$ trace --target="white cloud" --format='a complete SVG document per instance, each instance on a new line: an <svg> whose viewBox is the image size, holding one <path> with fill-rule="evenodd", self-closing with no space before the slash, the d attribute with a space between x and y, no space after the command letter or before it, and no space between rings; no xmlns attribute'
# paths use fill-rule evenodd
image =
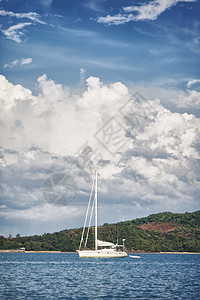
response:
<svg viewBox="0 0 200 300"><path fill-rule="evenodd" d="M21 210L13 212L12 210L6 210L6 212L1 212L1 217L6 216L9 220L14 218L17 219L34 220L37 222L38 218L43 220L43 222L47 222L51 220L56 223L58 214L59 214L59 217L66 221L66 219L71 219L77 216L80 216L80 212L78 208L76 207L62 207L62 210L58 207L50 205L51 204L44 203L42 206L38 207L30 208L26 210Z"/></svg>
<svg viewBox="0 0 200 300"><path fill-rule="evenodd" d="M14 13L10 11L0 10L0 15L2 16L6 16L15 17L19 19L21 19L25 18L38 23L45 24L46 24L46 23L40 20L40 15L34 12L22 13Z"/></svg>
<svg viewBox="0 0 200 300"><path fill-rule="evenodd" d="M32 63L32 58L22 58L20 64L21 62L21 65L29 64Z"/></svg>
<svg viewBox="0 0 200 300"><path fill-rule="evenodd" d="M11 68L17 65L19 61L20 60L15 60L9 63L4 65L4 68L9 68L7 67Z"/></svg>
<svg viewBox="0 0 200 300"><path fill-rule="evenodd" d="M26 101L34 98L31 91L18 84L16 85L14 85L7 80L3 75L0 75L0 97L1 109L1 113L3 114L8 111L12 110L16 105L23 101Z"/></svg>
<svg viewBox="0 0 200 300"><path fill-rule="evenodd" d="M7 38L12 40L18 43L21 43L21 36L25 35L24 34L24 31L22 29L25 27L32 25L32 23L28 22L24 23L20 23L16 25L11 26L7 29L3 30L2 31Z"/></svg>
<svg viewBox="0 0 200 300"><path fill-rule="evenodd" d="M7 64L4 64L4 68L9 68L7 67L11 68L16 66L17 64L24 65L32 63L32 58L23 58L19 60L15 60Z"/></svg>
<svg viewBox="0 0 200 300"><path fill-rule="evenodd" d="M172 99L171 102L175 104L177 107L182 108L191 108L199 110L200 108L200 92L199 92L195 90L187 90L186 92L182 91L179 91L178 96L176 99Z"/></svg>
<svg viewBox="0 0 200 300"><path fill-rule="evenodd" d="M1 29L2 32L7 38L12 40L18 43L21 43L21 38L24 34L24 32L22 29L27 26L33 25L37 23L43 24L47 25L47 23L41 20L41 16L35 12L21 13L14 13L10 11L0 10L0 16L8 16L13 18L22 19L27 19L33 21L31 22L26 22L17 24L9 27L10 28L5 29Z"/></svg>
<svg viewBox="0 0 200 300"><path fill-rule="evenodd" d="M157 19L158 16L166 10L177 4L179 2L196 2L196 0L154 0L152 1L151 1L147 4L139 6L132 6L124 7L124 11L129 13L132 12L137 12L137 16L136 14L135 19L136 21L143 20L153 20Z"/></svg>
<svg viewBox="0 0 200 300"><path fill-rule="evenodd" d="M198 112L200 108L200 92L194 89L189 89L185 91L180 91L177 93L177 97L170 100L175 106L179 108L190 109L196 110L196 112ZM187 82L187 87L190 88L194 85L197 87L199 86L195 85L200 83L200 79L192 79Z"/></svg>
<svg viewBox="0 0 200 300"><path fill-rule="evenodd" d="M156 20L160 14L180 2L196 2L196 0L154 0L147 3L143 4L145 5L135 6L128 6L123 8L123 9L125 13L123 14L119 14L112 16L108 15L105 17L100 17L96 20L100 23L102 23L110 25L118 25L133 21L155 20ZM131 14L134 13L136 14Z"/></svg>
<svg viewBox="0 0 200 300"><path fill-rule="evenodd" d="M187 84L188 89L189 88L193 85L197 83L200 83L200 79L191 79L193 80L189 80Z"/></svg>
<svg viewBox="0 0 200 300"><path fill-rule="evenodd" d="M98 23L102 23L110 25L118 25L130 22L131 21L135 20L135 18L132 14L126 15L128 14L119 14L112 16L108 15L105 17L98 17L98 20L97 18Z"/></svg>
<svg viewBox="0 0 200 300"><path fill-rule="evenodd" d="M100 174L100 193L107 203L116 209L111 212L111 220L129 219L133 216L133 209L140 213L144 209L146 213L161 210L174 210L178 211L196 209L198 202L198 196L200 188L199 179L199 139L200 119L190 114L173 113L155 100L148 101L142 98L133 97L126 86L120 82L104 85L99 78L89 77L86 82L88 87L83 93L79 94L71 92L69 87L56 83L45 75L38 77L38 95L33 96L31 91L20 85L15 85L9 82L4 76L0 76L1 125L0 129L1 139L1 161L3 173L1 191L2 204L7 206L9 210L2 214L6 218L8 212L16 218L16 210L20 210L21 219L26 219L26 212L29 219L38 220L38 224L42 225L40 210L44 204L42 196L42 186L44 181L51 173L63 171L68 172L74 179L81 190L89 190L91 175L94 162L98 167ZM121 139L128 142L114 156L109 153L110 129L114 132L122 127ZM83 197L77 197L72 204L76 207L83 204L86 192ZM86 156L79 150L85 143L92 151ZM62 207L56 210L57 219L62 218ZM68 226L80 226L76 218ZM46 222L52 218L52 213L47 213ZM107 123L112 116L115 123ZM100 132L98 137L104 144L100 143L95 135ZM111 124L106 129L105 124Z"/></svg>

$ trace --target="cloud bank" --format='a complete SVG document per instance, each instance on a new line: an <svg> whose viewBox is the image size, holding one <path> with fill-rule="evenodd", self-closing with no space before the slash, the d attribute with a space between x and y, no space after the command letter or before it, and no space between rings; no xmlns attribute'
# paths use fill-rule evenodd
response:
<svg viewBox="0 0 200 300"><path fill-rule="evenodd" d="M20 85L14 85L1 75L0 80L1 124L1 170L2 174L1 195L1 216L5 224L14 220L20 220L21 227L16 228L11 224L8 230L19 231L23 234L23 226L27 220L41 225L39 233L46 228L50 220L55 225L60 215L58 225L61 229L70 226L81 226L93 170L97 168L100 174L100 198L104 198L108 208L112 208L110 221L118 221L122 219L127 219L157 211L167 210L180 211L197 209L199 202L199 191L200 187L199 174L200 151L199 147L200 141L199 135L200 119L191 114L172 112L160 104L159 100L146 100L139 94L131 94L127 87L120 82L109 84L103 84L99 78L89 77L86 82L87 88L83 93L77 94L71 91L70 87L56 83L44 74L38 78L37 84L38 94L34 96L31 91ZM78 192L76 199L67 207L56 208L46 203L42 195L42 186L47 177L56 172L65 172L71 175L77 184ZM190 94L184 93L186 103L194 108L199 105L196 101L191 102ZM63 211L69 216L68 220L64 219ZM4 234L8 234L7 230L5 226ZM30 232L34 232L34 228L30 228Z"/></svg>

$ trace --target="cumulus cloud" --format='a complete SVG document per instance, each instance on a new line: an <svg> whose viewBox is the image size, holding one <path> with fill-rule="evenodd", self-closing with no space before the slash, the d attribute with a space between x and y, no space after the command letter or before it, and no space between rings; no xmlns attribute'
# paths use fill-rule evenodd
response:
<svg viewBox="0 0 200 300"><path fill-rule="evenodd" d="M200 92L199 92L195 90L187 90L186 92L180 91L177 99L173 99L172 101L178 106L176 107L185 108L189 108L200 109Z"/></svg>
<svg viewBox="0 0 200 300"><path fill-rule="evenodd" d="M200 83L200 79L191 79L193 80L189 80L187 84L188 89L189 88L193 85L197 83Z"/></svg>
<svg viewBox="0 0 200 300"><path fill-rule="evenodd" d="M79 192L70 209L74 206L75 217L69 221L70 226L79 226L78 219L84 212L77 207L83 207L90 188L92 171L97 168L100 174L100 196L106 200L108 207L112 206L111 221L116 221L120 219L129 219L138 214L161 210L195 210L198 204L200 155L199 148L199 138L200 120L195 115L174 113L167 109L157 100L147 100L138 94L131 94L127 87L120 82L105 84L101 82L99 78L89 77L86 82L87 86L86 90L80 94L72 93L69 87L56 83L44 74L38 78L37 84L38 94L34 96L31 91L20 85L14 85L3 76L0 77L1 124L0 131L2 139L0 157L3 175L1 188L2 216L6 219L8 214L16 218L16 210L20 210L20 216L25 219L26 211L29 219L33 219L40 223L42 218L48 221L52 216L51 212L45 215L45 202L42 196L42 186L46 178L54 172L66 172L74 178ZM56 208L57 216L62 215L62 208ZM61 227L66 228L63 218Z"/></svg>
<svg viewBox="0 0 200 300"><path fill-rule="evenodd" d="M0 97L1 109L1 113L4 113L11 110L17 105L21 102L29 100L34 98L31 91L18 84L16 85L14 85L7 80L3 75L0 75Z"/></svg>
<svg viewBox="0 0 200 300"><path fill-rule="evenodd" d="M131 6L123 7L124 14L119 14L112 16L108 15L105 17L100 17L96 20L100 23L102 23L110 25L118 25L133 21L155 20L156 20L160 14L180 2L196 2L196 0L154 0L139 6Z"/></svg>
<svg viewBox="0 0 200 300"><path fill-rule="evenodd" d="M189 89L185 91L179 91L177 97L178 98L171 99L171 102L180 108L188 108L195 109L197 112L200 108L200 92L194 89L190 89L193 85L198 88L197 84L200 83L200 80L198 79L193 79L189 81L188 80L187 86Z"/></svg>

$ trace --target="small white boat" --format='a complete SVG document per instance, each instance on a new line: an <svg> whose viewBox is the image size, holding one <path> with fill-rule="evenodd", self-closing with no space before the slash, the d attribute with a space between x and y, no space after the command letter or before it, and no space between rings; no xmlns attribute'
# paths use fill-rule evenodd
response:
<svg viewBox="0 0 200 300"><path fill-rule="evenodd" d="M125 239L121 240L123 241L123 245L114 244L110 242L106 241L102 241L98 239L97 234L97 172L96 172L94 181L93 182L90 196L84 224L82 235L78 252L80 258L99 258L126 257L127 255L126 251L124 249L124 243ZM90 250L86 248L89 232L93 210L93 207L95 210L95 248L94 250ZM90 208L90 205L94 187L95 184L95 192L93 205L91 209L91 211L87 233L83 251L81 248L83 242L86 225L87 220Z"/></svg>
<svg viewBox="0 0 200 300"><path fill-rule="evenodd" d="M141 256L139 255L129 255L130 258L141 258Z"/></svg>

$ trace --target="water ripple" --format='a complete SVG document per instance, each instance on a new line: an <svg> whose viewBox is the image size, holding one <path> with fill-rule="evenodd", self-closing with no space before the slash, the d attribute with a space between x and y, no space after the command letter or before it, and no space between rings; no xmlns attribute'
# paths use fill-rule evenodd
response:
<svg viewBox="0 0 200 300"><path fill-rule="evenodd" d="M33 253L29 254L5 253L0 253L0 271L1 275L0 286L0 299L7 299L84 299L180 299L195 300L200 299L200 255L193 255L153 254L144 254L140 260L136 260L128 258L120 259L115 258L107 259L79 259L78 254L56 253Z"/></svg>

